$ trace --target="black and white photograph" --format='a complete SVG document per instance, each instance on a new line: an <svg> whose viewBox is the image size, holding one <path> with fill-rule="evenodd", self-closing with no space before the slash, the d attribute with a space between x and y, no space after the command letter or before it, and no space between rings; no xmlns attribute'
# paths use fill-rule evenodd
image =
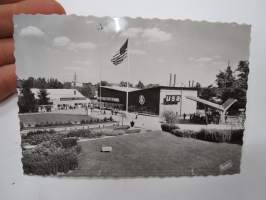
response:
<svg viewBox="0 0 266 200"><path fill-rule="evenodd" d="M242 148L245 144L245 126L249 67L249 51L251 26L247 24L152 18L106 17L67 15L23 15L14 16L14 32L16 67L17 72L18 116L20 123L21 148L22 155L21 159L24 175L68 177L119 178L153 177L208 176L231 175L241 173L241 158Z"/></svg>

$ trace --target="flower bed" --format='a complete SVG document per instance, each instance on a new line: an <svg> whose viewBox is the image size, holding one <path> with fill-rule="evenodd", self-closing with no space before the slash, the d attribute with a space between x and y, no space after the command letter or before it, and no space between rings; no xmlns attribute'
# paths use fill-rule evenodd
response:
<svg viewBox="0 0 266 200"><path fill-rule="evenodd" d="M78 165L78 161L77 157L81 150L81 147L77 143L77 137L69 137L65 134L57 134L53 131L38 131L34 132L30 132L26 135L22 136L22 148L25 144L36 145L34 148L28 149L23 149L23 156L22 160L24 172L26 174L47 175L61 173L66 173L70 170L76 169Z"/></svg>
<svg viewBox="0 0 266 200"><path fill-rule="evenodd" d="M222 142L233 143L242 145L243 143L243 135L244 129L202 129L198 131L177 128L175 128L175 125L166 124L162 124L161 128L162 128L163 131L166 131L171 133L179 137L193 138L212 142Z"/></svg>
<svg viewBox="0 0 266 200"><path fill-rule="evenodd" d="M80 151L80 147L76 146L67 149L59 148L54 144L50 142L46 142L44 143L39 145L35 148L30 150L23 151L23 159L22 157L23 169L25 174L46 175L55 175L58 173L67 173L68 171L76 169L78 166L78 162L77 155Z"/></svg>

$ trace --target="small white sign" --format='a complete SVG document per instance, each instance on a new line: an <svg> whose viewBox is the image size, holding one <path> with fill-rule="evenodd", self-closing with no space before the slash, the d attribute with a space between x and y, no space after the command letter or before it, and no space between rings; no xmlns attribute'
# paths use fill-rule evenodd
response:
<svg viewBox="0 0 266 200"><path fill-rule="evenodd" d="M104 152L112 152L112 147L110 146L102 146L101 151Z"/></svg>

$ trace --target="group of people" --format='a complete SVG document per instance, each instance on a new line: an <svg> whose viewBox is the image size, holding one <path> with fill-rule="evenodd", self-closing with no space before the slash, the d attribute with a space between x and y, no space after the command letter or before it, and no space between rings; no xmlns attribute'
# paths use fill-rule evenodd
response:
<svg viewBox="0 0 266 200"><path fill-rule="evenodd" d="M219 124L220 122L220 117L221 117L219 112L215 111L209 111L204 114L206 115L202 115L198 113L188 114L184 113L183 116L183 120L188 120L188 115L189 117L189 121L193 123L202 124L211 124L211 123L215 124ZM228 116L225 116L225 120L227 117Z"/></svg>

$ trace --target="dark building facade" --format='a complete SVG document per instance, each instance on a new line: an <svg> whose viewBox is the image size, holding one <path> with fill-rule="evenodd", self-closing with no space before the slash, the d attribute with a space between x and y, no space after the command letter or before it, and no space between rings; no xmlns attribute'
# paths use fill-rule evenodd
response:
<svg viewBox="0 0 266 200"><path fill-rule="evenodd" d="M137 112L150 114L155 115L159 115L160 101L160 87L153 87L155 88L150 88L141 90L133 91L129 93L129 101L128 99L129 108L128 108L130 112Z"/></svg>
<svg viewBox="0 0 266 200"><path fill-rule="evenodd" d="M103 107L115 109L126 110L126 102L127 90L128 92L128 111L133 112L142 113L152 115L161 115L164 111L169 110L173 111L177 114L191 114L196 113L197 103L190 100L185 97L190 96L198 97L198 92L196 88L177 87L159 86L158 87L148 88L140 90L135 88L124 88L118 87L114 88L110 87L101 87L101 93L99 90L99 101L101 98L101 103Z"/></svg>
<svg viewBox="0 0 266 200"><path fill-rule="evenodd" d="M102 86L101 89L98 90L98 102L100 102L101 103L103 107L115 109L125 110L126 108L126 91L124 91L109 87L106 87Z"/></svg>

